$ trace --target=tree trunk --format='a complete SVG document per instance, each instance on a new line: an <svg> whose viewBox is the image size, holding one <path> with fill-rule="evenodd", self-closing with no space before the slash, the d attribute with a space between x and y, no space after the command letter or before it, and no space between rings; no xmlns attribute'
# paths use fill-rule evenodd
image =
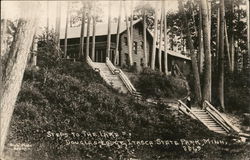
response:
<svg viewBox="0 0 250 160"><path fill-rule="evenodd" d="M247 37L248 41L248 69L249 67L248 74L250 71L250 7L249 2L250 4L249 0L247 0L247 27L248 27L247 31L247 35L248 39Z"/></svg>
<svg viewBox="0 0 250 160"><path fill-rule="evenodd" d="M95 39L96 25L96 16L95 18L96 15L95 8L96 10L95 5L95 1L92 3L94 3L93 6L93 17L92 15L93 23L93 27L92 42L92 48L91 57L92 61L95 61Z"/></svg>
<svg viewBox="0 0 250 160"><path fill-rule="evenodd" d="M2 157L3 152L11 119L13 112L16 99L20 89L24 71L27 63L27 60L30 49L35 31L37 26L37 22L35 18L37 15L36 13L39 8L38 2L24 2L24 11L22 19L19 20L14 38L7 56L3 65L3 75L2 79L3 85L3 90L0 103L1 108L0 113L0 120L1 124L0 129L0 157ZM34 7L36 10L29 9Z"/></svg>
<svg viewBox="0 0 250 160"><path fill-rule="evenodd" d="M218 67L218 63L219 51L220 43L219 45L220 41L220 7L218 4L217 15L217 32L216 36L217 34L216 41L216 55L214 65L215 63L215 70L214 70L217 75Z"/></svg>
<svg viewBox="0 0 250 160"><path fill-rule="evenodd" d="M127 32L128 46L128 50L129 54L128 52L129 56L129 65L132 66L133 65L132 52L131 39L130 35L130 31L128 19L127 12L126 13L127 9L126 6L126 2L124 2L124 8L125 14L126 24Z"/></svg>
<svg viewBox="0 0 250 160"><path fill-rule="evenodd" d="M229 40L228 35L226 21L224 22L225 24L224 23L225 31L225 40L227 52L228 64L229 69L231 72L231 56L230 58L231 54L230 56L230 49L229 42L228 38Z"/></svg>
<svg viewBox="0 0 250 160"><path fill-rule="evenodd" d="M156 3L155 7L155 11L154 24L154 30L153 45L152 49L151 62L151 67L154 71L155 69L155 63L156 51L156 47L157 33L157 19L158 21L157 13L157 9L158 5L156 4L159 2L154 2Z"/></svg>
<svg viewBox="0 0 250 160"><path fill-rule="evenodd" d="M182 14L183 19L183 23L187 38L187 43L190 50L191 56L192 67L194 76L194 85L196 101L199 102L201 101L202 97L201 93L200 80L198 67L197 62L195 51L193 44L193 43L190 31L186 14L181 0L177 1L179 2L180 11Z"/></svg>
<svg viewBox="0 0 250 160"><path fill-rule="evenodd" d="M163 13L164 12L163 16L164 24L164 66L165 74L168 75L168 56L167 49L168 51L167 45L168 45L167 41L168 43L167 32L167 23L166 10L165 6L166 4L166 0L164 0L163 11L164 9Z"/></svg>
<svg viewBox="0 0 250 160"><path fill-rule="evenodd" d="M48 44L49 38L49 1L47 1L47 22L46 26L47 24L46 31L47 35L46 36L46 40Z"/></svg>
<svg viewBox="0 0 250 160"><path fill-rule="evenodd" d="M115 63L113 64L118 65L119 63L119 56L118 58L119 54L119 47L120 33L121 18L122 5L122 1L120 1L119 12L118 22L117 26L117 30L116 43L115 58Z"/></svg>
<svg viewBox="0 0 250 160"><path fill-rule="evenodd" d="M230 47L231 63L231 72L234 72L234 63L235 59L234 61L235 57L234 59L235 55L234 40L234 21L233 23L234 17L233 18L234 12L234 0L232 0L231 3L231 11L232 15L231 13L232 16L230 18L230 27L231 27L230 31L231 35L230 40Z"/></svg>
<svg viewBox="0 0 250 160"><path fill-rule="evenodd" d="M91 53L91 58L94 62L95 60L95 39L96 25L96 19L94 15L92 19L93 19L93 29L92 42L92 53L91 51L92 55Z"/></svg>
<svg viewBox="0 0 250 160"><path fill-rule="evenodd" d="M111 1L109 1L108 8L108 30L107 45L107 50L106 57L110 58L110 53L111 39Z"/></svg>
<svg viewBox="0 0 250 160"><path fill-rule="evenodd" d="M203 100L211 101L211 53L210 36L209 18L209 14L207 5L207 1L205 0L201 0L202 15L203 25L202 24L203 32L204 50L205 55L204 64L205 62L204 72L204 76L203 89L202 94L203 92Z"/></svg>
<svg viewBox="0 0 250 160"><path fill-rule="evenodd" d="M89 50L90 44L90 28L91 18L90 7L90 3L88 6L88 11L87 15L88 13L87 27L87 35L86 50L86 58L90 56L89 52L90 48Z"/></svg>
<svg viewBox="0 0 250 160"><path fill-rule="evenodd" d="M224 101L224 44L225 22L225 15L224 0L220 0L220 42L219 59L219 68L218 79L219 77L218 84L218 94L220 105L223 110L225 110Z"/></svg>
<svg viewBox="0 0 250 160"><path fill-rule="evenodd" d="M64 49L64 58L67 58L67 40L68 26L68 21L69 17L68 19L69 14L69 10L70 4L71 3L67 2L67 6L66 17L66 21L65 34ZM72 57L75 58L77 57Z"/></svg>
<svg viewBox="0 0 250 160"><path fill-rule="evenodd" d="M160 26L160 33L159 42L160 40L159 45L159 50L158 57L159 71L162 72L162 36L163 22L163 18L164 14L163 5L164 5L162 0L161 5L162 5L161 9L161 13Z"/></svg>
<svg viewBox="0 0 250 160"><path fill-rule="evenodd" d="M37 39L36 35L34 35L32 46L31 57L31 61L30 65L31 67L35 67L37 64L37 52L38 38Z"/></svg>
<svg viewBox="0 0 250 160"><path fill-rule="evenodd" d="M131 12L130 25L131 31L130 29L131 35L131 42L132 52L134 52L134 45L133 32L133 1L131 1Z"/></svg>
<svg viewBox="0 0 250 160"><path fill-rule="evenodd" d="M144 7L143 12L143 45L144 53L145 67L149 66L148 65L148 61L147 46L147 30L146 15L146 10Z"/></svg>
<svg viewBox="0 0 250 160"><path fill-rule="evenodd" d="M82 17L81 22L82 20L81 27L80 42L79 53L78 57L79 59L84 58L82 57L86 58L86 54L84 57L84 41L85 25L85 17L86 11L85 13L86 9L85 6L85 2L81 2L83 3L82 10Z"/></svg>
<svg viewBox="0 0 250 160"><path fill-rule="evenodd" d="M199 73L203 73L204 63L204 47L203 38L202 33L203 35L202 24L202 15L201 4L198 6L200 6L199 9L199 34L198 32L199 36L198 34L199 40L199 54L198 58L199 56L198 62L199 60Z"/></svg>
<svg viewBox="0 0 250 160"><path fill-rule="evenodd" d="M56 16L56 26L55 30L56 34L57 51L57 55L60 57L61 57L60 52L59 54L60 46L60 31L61 17L61 2L59 1L57 1L57 9L56 13L57 11Z"/></svg>

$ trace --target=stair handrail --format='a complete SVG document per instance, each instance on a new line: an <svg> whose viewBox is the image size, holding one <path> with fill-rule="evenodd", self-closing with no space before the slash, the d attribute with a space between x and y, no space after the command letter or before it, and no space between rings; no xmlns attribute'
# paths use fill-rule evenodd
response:
<svg viewBox="0 0 250 160"><path fill-rule="evenodd" d="M136 90L128 78L121 69L117 69L112 63L109 59L110 58L106 57L106 63L109 68L114 75L116 70L117 72L118 70L118 74L121 79L131 94L138 94Z"/></svg>
<svg viewBox="0 0 250 160"><path fill-rule="evenodd" d="M206 100L205 101L206 108L205 108L207 111L207 107L214 111L224 122L222 122L231 128L231 129L238 133L240 132L240 130L231 124L231 122L224 116L211 104Z"/></svg>
<svg viewBox="0 0 250 160"><path fill-rule="evenodd" d="M86 59L87 59L87 62L91 68L92 67L95 71L95 66L93 62L88 55Z"/></svg>
<svg viewBox="0 0 250 160"><path fill-rule="evenodd" d="M99 68L95 67L94 63L90 57L88 55L87 58L86 57L88 65L95 71L99 73L102 78L107 82L107 79L104 75L100 70Z"/></svg>
<svg viewBox="0 0 250 160"><path fill-rule="evenodd" d="M114 75L115 74L115 70L117 70L110 60L108 59L110 58L106 57L106 63L108 67L111 71Z"/></svg>
<svg viewBox="0 0 250 160"><path fill-rule="evenodd" d="M192 110L183 102L180 100L177 101L179 102L178 109L180 110L186 114L190 116L192 115L193 117L203 123L203 122L200 118L195 115L197 114L194 114ZM190 114L187 113L180 109L181 105L182 107L183 105L184 109L188 110Z"/></svg>
<svg viewBox="0 0 250 160"><path fill-rule="evenodd" d="M231 129L224 121L220 120L220 116L219 118L218 115L213 113L210 109L206 109L206 110L209 114L211 118L215 120L217 123L218 124L227 132L230 132L231 130Z"/></svg>

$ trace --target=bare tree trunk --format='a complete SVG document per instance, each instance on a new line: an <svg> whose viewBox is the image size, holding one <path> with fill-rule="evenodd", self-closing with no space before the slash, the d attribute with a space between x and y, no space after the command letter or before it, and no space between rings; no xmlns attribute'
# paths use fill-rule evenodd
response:
<svg viewBox="0 0 250 160"><path fill-rule="evenodd" d="M215 60L216 60L214 64L215 64L215 71L217 74L218 64L219 51L220 43L219 45L220 41L220 7L218 4L217 17L217 32L216 37L217 35L216 42L216 56Z"/></svg>
<svg viewBox="0 0 250 160"><path fill-rule="evenodd" d="M57 50L57 54L60 58L61 57L60 52L59 54L60 46L60 31L61 17L61 2L59 1L57 1L57 6L56 21L56 30L55 28L56 36Z"/></svg>
<svg viewBox="0 0 250 160"><path fill-rule="evenodd" d="M168 75L168 55L167 50L168 50L167 46L168 42L167 44L168 40L167 35L167 23L166 10L165 6L166 4L166 0L164 0L163 9L164 15L163 13L164 17L163 15L164 25L164 66L165 74Z"/></svg>
<svg viewBox="0 0 250 160"><path fill-rule="evenodd" d="M119 54L119 47L120 33L121 18L122 5L122 1L120 1L119 12L118 22L117 29L116 43L115 58L115 63L113 64L118 65L119 63L119 56L118 58Z"/></svg>
<svg viewBox="0 0 250 160"><path fill-rule="evenodd" d="M87 15L88 13L87 27L87 35L86 50L86 58L90 56L89 52L90 42L90 29L91 17L90 8L90 4L88 4L88 11Z"/></svg>
<svg viewBox="0 0 250 160"><path fill-rule="evenodd" d="M201 93L200 80L198 67L197 62L195 51L193 44L193 43L190 31L186 14L181 0L177 1L179 2L180 12L182 13L183 21L184 28L187 35L187 40L188 46L190 50L191 56L192 67L194 76L194 81L195 85L194 85L196 101L199 102L201 101L202 97Z"/></svg>
<svg viewBox="0 0 250 160"><path fill-rule="evenodd" d="M85 17L86 11L85 2L81 2L83 3L82 10L82 17L81 21L82 21L81 25L81 29L80 42L79 53L78 58L80 59L84 57L84 40L85 26Z"/></svg>
<svg viewBox="0 0 250 160"><path fill-rule="evenodd" d="M218 95L220 103L220 107L221 106L223 110L225 110L224 101L224 44L225 22L225 15L224 0L220 0L220 47L219 54L219 69L218 78L219 76L218 85Z"/></svg>
<svg viewBox="0 0 250 160"><path fill-rule="evenodd" d="M153 45L152 49L151 62L151 67L154 71L155 69L155 63L156 51L156 47L157 33L157 19L158 21L157 13L157 9L158 5L156 4L158 3L156 0L155 4L156 3L155 7L155 11L154 24L154 30Z"/></svg>
<svg viewBox="0 0 250 160"><path fill-rule="evenodd" d="M124 7L125 15L126 23L127 33L128 45L129 59L129 65L132 66L133 64L132 53L131 38L129 25L127 13L126 10L127 12L126 3L125 1L124 3Z"/></svg>
<svg viewBox="0 0 250 160"><path fill-rule="evenodd" d="M247 0L247 27L248 27L247 31L247 35L248 39L247 37L248 41L248 66L249 70L248 70L250 73L249 69L250 71L250 7L249 2L250 4L249 0Z"/></svg>
<svg viewBox="0 0 250 160"><path fill-rule="evenodd" d="M31 67L35 67L37 64L37 52L38 38L37 39L36 35L34 35L32 46L31 57L31 61L30 65Z"/></svg>
<svg viewBox="0 0 250 160"><path fill-rule="evenodd" d="M130 25L131 31L130 29L131 33L131 47L134 48L133 46L134 46L133 32L133 1L131 1L131 14ZM133 52L135 51L133 50L132 50Z"/></svg>
<svg viewBox="0 0 250 160"><path fill-rule="evenodd" d="M201 5L200 3L199 12L199 34L198 32L199 36L198 34L199 40L199 54L198 58L199 56L198 62L199 60L199 73L203 73L204 63L204 47L203 38L202 33L203 35L202 24L202 14Z"/></svg>
<svg viewBox="0 0 250 160"><path fill-rule="evenodd" d="M109 1L108 8L109 12L108 10L108 30L107 45L107 52L106 57L110 58L110 53L111 39L111 1Z"/></svg>
<svg viewBox="0 0 250 160"><path fill-rule="evenodd" d="M164 5L162 0L161 5L162 5L161 8L161 12L160 27L160 33L159 42L160 40L159 44L159 48L158 59L159 67L159 71L162 72L162 36L163 22L163 18L164 14L163 5Z"/></svg>
<svg viewBox="0 0 250 160"><path fill-rule="evenodd" d="M37 22L35 18L37 14L35 13L39 10L39 6L37 2L24 2L23 18L19 20L14 38L7 56L2 56L1 52L1 58L7 58L3 60L7 63L2 64L3 74L2 80L3 84L3 90L0 103L1 108L0 113L0 142L0 157L2 157L5 144L8 132L9 126L13 112L16 99L20 89L24 71L27 63L28 56L37 25ZM30 9L31 8L36 8L36 10Z"/></svg>
<svg viewBox="0 0 250 160"><path fill-rule="evenodd" d="M68 19L69 13L70 2L67 2L67 8L66 15L67 13L66 17L66 21L65 34L64 49L64 58L67 58L67 40L68 26L68 21L69 17ZM72 57L75 58L77 57Z"/></svg>
<svg viewBox="0 0 250 160"><path fill-rule="evenodd" d="M231 72L234 72L234 63L235 59L234 61L235 57L234 59L235 55L234 40L234 22L233 24L234 17L232 17L234 16L230 17L230 24L231 28L230 31L231 35L230 42L230 47L231 63ZM232 0L231 3L231 12L233 16L234 14L234 0Z"/></svg>
<svg viewBox="0 0 250 160"><path fill-rule="evenodd" d="M46 31L47 33L46 38L48 44L49 38L49 1L47 1L47 26Z"/></svg>
<svg viewBox="0 0 250 160"><path fill-rule="evenodd" d="M93 18L93 29L92 42L92 53L91 51L92 55L91 53L91 58L94 62L95 60L95 39L96 25L96 18L93 16L92 20Z"/></svg>
<svg viewBox="0 0 250 160"><path fill-rule="evenodd" d="M147 30L146 15L146 10L144 7L143 12L143 45L144 53L145 67L149 66L148 65L148 61L147 46L147 31L145 30Z"/></svg>
<svg viewBox="0 0 250 160"><path fill-rule="evenodd" d="M227 52L228 64L229 69L231 72L231 58L230 55L231 57L230 52L230 47L229 42L228 38L229 40L228 35L226 21L225 19L225 26L224 24L225 30L225 40Z"/></svg>
<svg viewBox="0 0 250 160"><path fill-rule="evenodd" d="M202 15L203 25L203 33L204 49L205 57L204 61L205 65L204 76L203 89L202 94L203 92L203 100L211 101L211 52L210 35L209 18L209 14L208 10L207 1L205 0L201 0Z"/></svg>

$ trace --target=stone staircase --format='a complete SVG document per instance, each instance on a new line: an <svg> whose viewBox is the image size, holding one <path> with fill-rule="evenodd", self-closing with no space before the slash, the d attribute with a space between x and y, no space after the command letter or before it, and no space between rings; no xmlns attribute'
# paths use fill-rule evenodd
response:
<svg viewBox="0 0 250 160"><path fill-rule="evenodd" d="M227 130L220 125L219 122L212 118L212 114L211 116L206 110L204 110L197 108L192 108L191 110L200 121L211 130L215 132L223 134L227 134Z"/></svg>
<svg viewBox="0 0 250 160"><path fill-rule="evenodd" d="M120 78L118 74L113 74L109 68L106 63L101 63L93 62L94 67L99 69L100 74L105 81L115 89L119 91L121 93L126 93L124 94L128 93L128 90L121 79Z"/></svg>

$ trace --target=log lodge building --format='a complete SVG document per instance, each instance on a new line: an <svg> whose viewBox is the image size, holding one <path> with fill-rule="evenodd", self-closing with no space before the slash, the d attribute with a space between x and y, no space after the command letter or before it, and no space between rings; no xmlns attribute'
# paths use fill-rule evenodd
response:
<svg viewBox="0 0 250 160"><path fill-rule="evenodd" d="M132 54L133 64L137 71L141 71L144 66L144 51L143 47L144 43L143 38L143 21L139 19L133 22L133 39ZM95 59L92 60L95 62L105 62L106 57L107 53L106 54L107 48L107 41L108 25L101 23L96 23L95 46ZM125 22L121 22L120 29L119 51L117 67L126 68L129 64L128 44L126 24ZM191 66L190 58L184 55L179 52L168 50L167 57L168 55L168 68L170 72L172 67L175 63L185 75L189 74ZM76 58L79 53L80 35L81 27L69 27L67 35L67 42L68 46L67 51L68 57L72 58ZM111 36L110 55L109 59L114 63L115 51L116 45L117 23L111 23ZM152 52L153 40L153 34L147 29L147 44L148 66L150 66L150 61ZM64 47L65 29L62 29L60 35L60 43L62 48ZM91 55L92 41L92 31L93 27L91 25L90 30L89 52ZM84 54L86 51L87 27L85 24L84 43ZM158 63L159 45L157 45L156 50L156 68L158 68ZM164 50L164 46L162 46L162 65L164 65L164 54L165 56Z"/></svg>

